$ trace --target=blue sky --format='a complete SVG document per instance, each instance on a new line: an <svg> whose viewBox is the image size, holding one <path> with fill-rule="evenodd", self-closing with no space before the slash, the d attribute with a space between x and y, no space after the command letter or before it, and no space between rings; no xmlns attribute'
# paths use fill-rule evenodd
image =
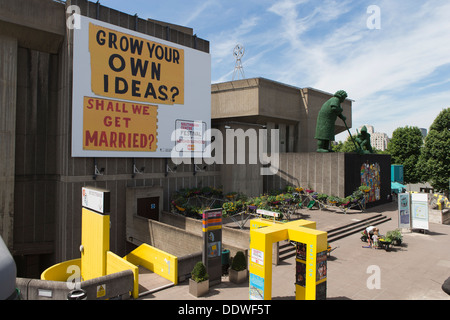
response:
<svg viewBox="0 0 450 320"><path fill-rule="evenodd" d="M373 125L376 132L386 132L390 137L397 127L414 126L428 129L441 110L450 107L450 0L382 0L378 1L320 0L150 0L101 0L100 4L143 18L149 18L191 27L199 37L210 41L212 83L232 80L235 62L232 52L236 44L240 43L246 48L242 62L246 78L262 77L299 87L310 87L332 93L341 89L346 90L353 103L353 124L352 133L360 126L366 124ZM347 133L336 136L337 140L346 140ZM375 5L379 10L379 16L370 8ZM374 26L379 22L379 29L367 26Z"/></svg>

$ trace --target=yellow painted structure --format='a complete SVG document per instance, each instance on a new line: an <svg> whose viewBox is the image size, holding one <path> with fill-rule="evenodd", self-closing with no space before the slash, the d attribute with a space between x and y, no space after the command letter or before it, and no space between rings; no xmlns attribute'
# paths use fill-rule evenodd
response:
<svg viewBox="0 0 450 320"><path fill-rule="evenodd" d="M143 244L123 258L110 251L109 252L110 234L110 219L109 215L104 215L82 207L82 237L81 258L67 261L53 265L44 271L41 275L41 280L56 281L68 281L69 277L73 275L73 267L78 267L80 271L82 281L92 279L126 270L132 270L134 277L134 282L132 295L134 299L139 297L139 271L138 266L142 266L155 273L177 284L178 278L178 262L177 257L150 246L147 244Z"/></svg>
<svg viewBox="0 0 450 320"><path fill-rule="evenodd" d="M127 270L132 270L134 277L133 291L132 294L133 298L138 298L139 294L139 270L137 266L127 261L110 251L108 251L106 255L107 259L106 268L107 275Z"/></svg>
<svg viewBox="0 0 450 320"><path fill-rule="evenodd" d="M147 244L142 244L123 258L134 265L140 265L149 270L159 275L176 284L178 283L178 261L177 257L167 253L163 251L153 247Z"/></svg>
<svg viewBox="0 0 450 320"><path fill-rule="evenodd" d="M110 216L97 213L86 208L82 208L82 243L83 249L81 253L81 273L83 280L88 280L106 275L106 255L109 250L110 236L109 227L110 229Z"/></svg>
<svg viewBox="0 0 450 320"><path fill-rule="evenodd" d="M81 269L81 259L73 259L56 264L46 269L41 275L41 280L56 281L63 281L63 282L67 281L69 276L71 275L70 271L74 266L80 269Z"/></svg>
<svg viewBox="0 0 450 320"><path fill-rule="evenodd" d="M249 291L250 299L259 299L270 300L272 297L272 244L284 240L289 240L306 244L306 261L301 261L306 265L305 280L305 286L296 284L296 300L316 300L316 295L317 285L326 281L326 277L316 281L317 263L317 255L324 252L326 258L327 244L327 233L322 231L315 230L316 226L315 222L303 220L294 221L286 223L274 223L270 221L262 219L256 219L251 221L250 232L249 272L250 274L250 286Z"/></svg>

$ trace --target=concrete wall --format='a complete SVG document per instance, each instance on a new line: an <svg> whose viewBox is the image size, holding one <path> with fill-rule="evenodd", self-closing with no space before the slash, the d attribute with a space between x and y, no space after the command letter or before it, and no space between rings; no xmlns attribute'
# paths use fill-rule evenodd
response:
<svg viewBox="0 0 450 320"><path fill-rule="evenodd" d="M65 4L47 0L0 0L0 116L0 169L2 182L0 186L0 232L17 261L19 277L39 277L42 270L55 263L78 257L81 240L81 188L86 185L108 189L111 193L111 250L121 255L127 254L126 231L126 187L160 187L163 191L162 207L168 209L171 195L177 189L206 186L219 187L221 178L218 166L212 165L194 175L193 165L179 165L177 171L166 174L165 159L136 159L136 168L145 167L144 173L133 176L133 158L96 158L98 168L104 168L104 175L94 176L94 158L71 158L72 74L72 31L66 28L66 6L78 5L84 15L209 53L209 42L192 35L191 29L176 28L114 10L97 3L84 0L68 0Z"/></svg>
<svg viewBox="0 0 450 320"><path fill-rule="evenodd" d="M320 153L312 152L310 153L288 153L280 154L280 168L278 174L264 177L264 192L268 192L271 190L283 189L286 185L293 185L305 188L310 188L320 193L344 197L345 189L345 153Z"/></svg>
<svg viewBox="0 0 450 320"><path fill-rule="evenodd" d="M101 277L81 282L80 283L80 288L86 292L86 300L105 300L118 297L125 299L130 298L130 293L133 289L134 280L134 276L131 270L124 271ZM16 283L17 288L20 290L20 300L67 300L67 296L74 288L68 286L75 283L71 283L56 281L47 281L35 279L17 278ZM97 288L99 285L103 285L105 289L105 295L97 298Z"/></svg>
<svg viewBox="0 0 450 320"><path fill-rule="evenodd" d="M323 153L312 152L308 153L290 153L280 154L280 168L277 175L264 177L264 192L282 189L287 185L303 187L304 189L309 188L317 192L340 197L345 197L351 195L361 184L361 166L365 163L373 164L377 162L380 166L380 200L367 204L368 207L382 204L391 201L390 169L391 163L391 159L390 155L380 155L376 154L362 155L354 153Z"/></svg>
<svg viewBox="0 0 450 320"><path fill-rule="evenodd" d="M133 225L127 225L127 240L136 246L145 243L178 257L197 253L202 251L203 247L202 220L198 220L166 212L162 212L160 222L133 215L131 219L127 219ZM224 226L222 229L222 237L223 247L228 249L234 254L238 251L247 251L249 244L249 233L245 231L237 230Z"/></svg>
<svg viewBox="0 0 450 320"><path fill-rule="evenodd" d="M16 39L0 35L0 165L0 233L7 247L11 249L13 245L13 232L14 209L15 157L16 108L17 72L17 41Z"/></svg>

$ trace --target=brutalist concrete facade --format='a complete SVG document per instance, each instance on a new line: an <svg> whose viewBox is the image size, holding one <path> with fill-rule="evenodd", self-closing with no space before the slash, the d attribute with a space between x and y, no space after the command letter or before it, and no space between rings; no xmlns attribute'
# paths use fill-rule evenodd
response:
<svg viewBox="0 0 450 320"><path fill-rule="evenodd" d="M93 2L83 0L60 2L49 0L0 0L0 169L2 182L0 186L0 233L16 260L20 277L39 277L42 270L55 263L79 257L79 248L81 241L81 187L92 186L111 190L111 250L123 256L128 252L126 237L126 189L133 188L162 189L164 199L161 210L169 210L170 193L181 188L200 186L210 186L217 187L221 186L219 168L213 164L200 172L194 170L193 165L180 164L176 171L167 174L166 161L173 167L171 159L87 158L72 158L71 150L72 85L72 54L72 31L66 25L66 20L69 16L65 9L71 5L79 6L82 15L110 23L205 52L209 52L209 42L194 36L192 29L144 19L126 14ZM133 175L133 164L138 168L146 167L142 173ZM103 175L95 175L95 164L100 168L104 168Z"/></svg>

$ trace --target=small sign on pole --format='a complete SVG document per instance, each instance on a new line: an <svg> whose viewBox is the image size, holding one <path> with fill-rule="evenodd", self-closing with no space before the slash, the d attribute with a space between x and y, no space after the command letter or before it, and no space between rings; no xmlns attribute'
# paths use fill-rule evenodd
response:
<svg viewBox="0 0 450 320"><path fill-rule="evenodd" d="M86 208L102 214L108 214L110 211L110 192L111 191L93 187L82 187L82 206Z"/></svg>

